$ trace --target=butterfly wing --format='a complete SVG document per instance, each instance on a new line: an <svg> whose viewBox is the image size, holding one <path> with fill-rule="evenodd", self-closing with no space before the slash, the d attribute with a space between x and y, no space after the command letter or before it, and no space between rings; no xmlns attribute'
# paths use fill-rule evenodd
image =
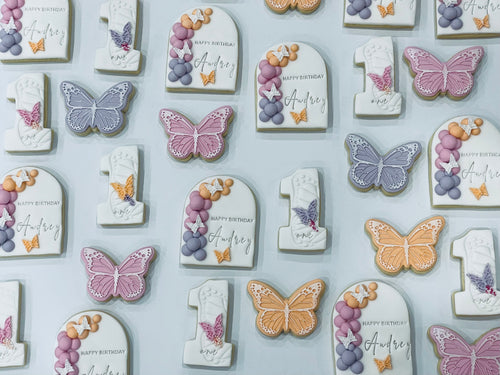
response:
<svg viewBox="0 0 500 375"><path fill-rule="evenodd" d="M373 82L377 88L378 90L382 91L384 90L385 86L384 78L381 76L377 74L373 73L367 73L367 75Z"/></svg>
<svg viewBox="0 0 500 375"><path fill-rule="evenodd" d="M118 32L114 30L110 30L110 34L113 41L117 47L121 47L122 45L123 39L123 35Z"/></svg>
<svg viewBox="0 0 500 375"><path fill-rule="evenodd" d="M209 323L203 322L199 322L200 325L208 339L208 340L213 341L217 338L214 327Z"/></svg>
<svg viewBox="0 0 500 375"><path fill-rule="evenodd" d="M309 218L307 210L306 210L302 208L292 208L292 209L296 214L303 225L308 225L309 223Z"/></svg>
<svg viewBox="0 0 500 375"><path fill-rule="evenodd" d="M124 81L115 85L106 91L100 98L96 100L96 106L94 123L94 127L97 127L102 134L111 134L115 133L122 128L124 124L123 117L123 112L127 105L133 90L133 86L131 82Z"/></svg>
<svg viewBox="0 0 500 375"><path fill-rule="evenodd" d="M221 338L224 334L223 320L221 319L223 318L222 314L219 314L216 318L215 323L213 327L215 336L217 338Z"/></svg>
<svg viewBox="0 0 500 375"><path fill-rule="evenodd" d="M324 292L325 286L324 282L320 279L316 279L305 284L296 290L289 299L289 321L288 325L293 334L300 336L306 336L313 332L317 324L317 318L315 312L318 309L321 297Z"/></svg>
<svg viewBox="0 0 500 375"><path fill-rule="evenodd" d="M115 288L115 281L114 277L115 269L115 263L100 251L92 248L83 248L81 254L81 256L85 266L86 271L89 277L89 280L87 286L88 293L96 300L102 302L108 300L113 295Z"/></svg>
<svg viewBox="0 0 500 375"><path fill-rule="evenodd" d="M130 197L132 197L134 194L134 177L135 176L131 175L127 178L125 186L125 193Z"/></svg>
<svg viewBox="0 0 500 375"><path fill-rule="evenodd" d="M132 24L133 23L129 22L124 26L123 30L122 39L122 43L129 45L132 43Z"/></svg>
<svg viewBox="0 0 500 375"><path fill-rule="evenodd" d="M93 98L82 88L71 82L65 81L61 83L60 88L64 98L67 109L66 119L66 123L69 128L76 133L85 133L89 127L94 127L94 116L92 107L93 107L95 103Z"/></svg>
<svg viewBox="0 0 500 375"><path fill-rule="evenodd" d="M308 214L308 218L313 221L316 222L318 214L318 200L316 199L314 199L309 205L307 213Z"/></svg>
<svg viewBox="0 0 500 375"><path fill-rule="evenodd" d="M365 191L373 186L379 186L379 168L378 168L381 158L379 154L367 140L360 136L353 134L349 134L346 138L346 144L350 151L350 160L352 164L349 173L349 178L352 184L357 188Z"/></svg>
<svg viewBox="0 0 500 375"><path fill-rule="evenodd" d="M380 182L384 191L390 194L401 192L408 185L408 171L413 165L420 154L422 149L420 143L416 142L411 142L397 147L384 156L383 161L383 166L380 173Z"/></svg>
<svg viewBox="0 0 500 375"><path fill-rule="evenodd" d="M290 6L292 2L292 0L266 0L267 5L278 12L283 13L287 11Z"/></svg>
<svg viewBox="0 0 500 375"><path fill-rule="evenodd" d="M285 310L285 302L282 296L278 292L268 285L259 281L250 281L248 284L247 289L253 301L254 307L259 311L256 319L256 323L260 331L266 335L272 337L278 336L282 332L283 332L286 326L284 308Z"/></svg>
<svg viewBox="0 0 500 375"><path fill-rule="evenodd" d="M445 76L443 72L444 64L429 52L417 47L407 47L404 52L404 55L406 59L410 64L411 69L415 76L413 85L415 89L421 96L430 98L434 97L440 93L445 91Z"/></svg>
<svg viewBox="0 0 500 375"><path fill-rule="evenodd" d="M407 239L409 247L408 250L408 261L410 266L417 272L426 272L433 268L437 260L437 254L434 247L439 239L439 235L445 224L445 219L439 215L428 219L417 225L408 236Z"/></svg>
<svg viewBox="0 0 500 375"><path fill-rule="evenodd" d="M233 109L229 106L223 106L209 113L200 123L196 128L198 134L198 138L196 146L195 156L199 153L205 160L211 160L220 156L224 149L225 145L223 136L226 132L233 115Z"/></svg>
<svg viewBox="0 0 500 375"><path fill-rule="evenodd" d="M487 285L485 281L484 276L482 277L468 273L467 275L472 283L481 293L485 293L487 291L486 286Z"/></svg>
<svg viewBox="0 0 500 375"><path fill-rule="evenodd" d="M187 118L177 112L166 109L162 109L160 112L160 120L163 124L166 132L169 137L167 148L170 154L177 159L184 160L188 158L196 152L195 137L195 128Z"/></svg>
<svg viewBox="0 0 500 375"><path fill-rule="evenodd" d="M483 47L478 46L465 49L456 54L445 64L448 72L446 88L451 96L461 98L467 96L470 92L474 84L474 80L473 75L484 55L484 51Z"/></svg>
<svg viewBox="0 0 500 375"><path fill-rule="evenodd" d="M122 200L124 200L126 192L125 191L125 187L122 185L118 183L111 183L111 185L118 195L118 197Z"/></svg>
<svg viewBox="0 0 500 375"><path fill-rule="evenodd" d="M483 273L483 280L485 281L486 285L489 285L490 287L494 287L495 283L495 281L491 268L490 264L488 263L485 268L484 272Z"/></svg>
<svg viewBox="0 0 500 375"><path fill-rule="evenodd" d="M474 375L493 375L500 374L500 328L495 328L485 334L478 340L474 346L477 358L475 364L475 368Z"/></svg>
<svg viewBox="0 0 500 375"><path fill-rule="evenodd" d="M126 301L134 301L142 297L145 291L145 281L144 276L148 271L150 263L154 259L155 253L154 249L150 247L146 247L138 250L129 255L118 267L118 278L115 296L121 296Z"/></svg>
<svg viewBox="0 0 500 375"><path fill-rule="evenodd" d="M10 316L5 320L3 329L0 329L0 342L2 342L7 341L12 339L12 317Z"/></svg>
<svg viewBox="0 0 500 375"><path fill-rule="evenodd" d="M385 68L382 76L384 84L387 87L392 87L392 68L390 65Z"/></svg>

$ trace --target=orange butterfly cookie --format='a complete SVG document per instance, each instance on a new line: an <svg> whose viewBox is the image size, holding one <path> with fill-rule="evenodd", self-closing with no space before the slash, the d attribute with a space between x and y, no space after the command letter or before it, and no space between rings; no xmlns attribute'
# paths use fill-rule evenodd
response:
<svg viewBox="0 0 500 375"><path fill-rule="evenodd" d="M300 113L290 112L290 113L294 120L296 124L299 124L301 121L306 122L307 122L307 110L305 107Z"/></svg>
<svg viewBox="0 0 500 375"><path fill-rule="evenodd" d="M379 10L380 15L384 18L388 15L393 15L395 14L394 9L394 3L392 2L390 3L389 3L387 7L385 7L381 5L377 5L377 9Z"/></svg>
<svg viewBox="0 0 500 375"><path fill-rule="evenodd" d="M44 38L43 38L38 41L39 42L34 43L30 41L29 40L29 44L34 54L35 54L40 51L45 51Z"/></svg>
<svg viewBox="0 0 500 375"><path fill-rule="evenodd" d="M260 281L249 281L247 288L248 292L253 300L254 306L258 311L256 322L257 328L265 335L271 337L276 337L283 332L287 334L290 330L294 335L301 337L307 336L313 332L317 325L317 318L315 312L319 306L320 300L325 288L325 283L319 279L315 279L303 285L298 289L288 298L284 298L274 289L270 286Z"/></svg>
<svg viewBox="0 0 500 375"><path fill-rule="evenodd" d="M374 360L378 370L379 370L379 373L381 373L385 370L391 370L392 368L392 364L391 357L390 353L384 360L380 360L375 358Z"/></svg>
<svg viewBox="0 0 500 375"><path fill-rule="evenodd" d="M217 251L219 250L214 250L214 253L216 257L219 264L223 262L224 261L226 261L231 262L230 249L228 246L223 252Z"/></svg>
<svg viewBox="0 0 500 375"><path fill-rule="evenodd" d="M477 30L481 30L483 27L486 28L490 28L489 15L487 15L482 19L474 17L473 20L477 28Z"/></svg>
<svg viewBox="0 0 500 375"><path fill-rule="evenodd" d="M111 183L111 185L118 195L118 196L122 201L126 201L127 202L132 206L134 206L136 202L133 198L134 194L134 176L132 173L127 179L125 185L119 184L121 183Z"/></svg>
<svg viewBox="0 0 500 375"><path fill-rule="evenodd" d="M408 236L403 236L395 229L390 225L382 221L371 219L366 222L365 229L371 237L373 244L377 251L376 258L376 263L383 272L389 275L396 275L403 269L407 270L411 268L415 273L425 273L431 270L434 266L437 260L437 254L434 247L439 239L439 235L445 224L445 219L440 216L435 216L422 222L415 227Z"/></svg>
<svg viewBox="0 0 500 375"><path fill-rule="evenodd" d="M208 85L209 83L214 84L215 84L215 70L213 70L207 75L200 73L201 78L204 86Z"/></svg>
<svg viewBox="0 0 500 375"><path fill-rule="evenodd" d="M484 196L489 196L488 190L487 189L485 183L484 183L478 188L470 188L470 190L473 194L477 200L479 200Z"/></svg>
<svg viewBox="0 0 500 375"><path fill-rule="evenodd" d="M39 239L38 235L36 235L31 239L33 240L29 240L23 239L22 241L24 245L27 252L29 253L35 248L40 248L39 243Z"/></svg>
<svg viewBox="0 0 500 375"><path fill-rule="evenodd" d="M285 13L289 9L293 9L297 8L300 12L305 13L311 13L315 11L319 6L321 4L321 0L265 0L269 8L278 13Z"/></svg>

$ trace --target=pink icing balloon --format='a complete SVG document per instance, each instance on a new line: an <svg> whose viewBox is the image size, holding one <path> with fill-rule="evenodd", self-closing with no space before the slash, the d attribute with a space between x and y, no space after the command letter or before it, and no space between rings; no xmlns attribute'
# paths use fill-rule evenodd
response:
<svg viewBox="0 0 500 375"><path fill-rule="evenodd" d="M8 8L12 10L12 9L16 9L18 6L18 0L5 0L5 4Z"/></svg>
<svg viewBox="0 0 500 375"><path fill-rule="evenodd" d="M356 339L355 343L354 341L353 344L356 346L360 346L362 343L362 338L358 333L354 333L354 335Z"/></svg>
<svg viewBox="0 0 500 375"><path fill-rule="evenodd" d="M9 21L13 16L12 11L7 8L2 8L2 16L3 14L2 20L5 22L3 23L8 23Z"/></svg>
<svg viewBox="0 0 500 375"><path fill-rule="evenodd" d="M440 143L436 145L435 149L436 153L438 153L439 154L444 148L442 144Z"/></svg>
<svg viewBox="0 0 500 375"><path fill-rule="evenodd" d="M440 140L447 135L449 135L449 132L447 130L443 130L439 132L438 135L438 136Z"/></svg>
<svg viewBox="0 0 500 375"><path fill-rule="evenodd" d="M71 341L72 341L67 335L59 338L58 339L58 346L61 350L66 351L70 349L71 347Z"/></svg>
<svg viewBox="0 0 500 375"><path fill-rule="evenodd" d="M439 158L440 160L445 162L449 162L451 153L451 151L445 148L439 153Z"/></svg>
<svg viewBox="0 0 500 375"><path fill-rule="evenodd" d="M58 359L59 357L62 353L63 353L65 352L61 349L57 347L55 350L55 355Z"/></svg>
<svg viewBox="0 0 500 375"><path fill-rule="evenodd" d="M188 214L188 215L193 211L189 205L188 205L185 210L186 214Z"/></svg>
<svg viewBox="0 0 500 375"><path fill-rule="evenodd" d="M190 62L193 58L193 56L189 54L185 54L187 55L184 55L184 59L186 62Z"/></svg>
<svg viewBox="0 0 500 375"><path fill-rule="evenodd" d="M341 310L340 313L340 317L341 315L343 319L347 321L353 318L354 313L352 308L348 306L344 306Z"/></svg>
<svg viewBox="0 0 500 375"><path fill-rule="evenodd" d="M257 78L257 79L260 85L261 84L264 84L269 80L264 77L264 75L263 77L260 73Z"/></svg>
<svg viewBox="0 0 500 375"><path fill-rule="evenodd" d="M15 202L13 201L17 200L18 196L18 193L14 191L12 192L10 192L11 200L11 202Z"/></svg>
<svg viewBox="0 0 500 375"><path fill-rule="evenodd" d="M338 313L340 313L341 309L345 306L347 305L345 301L340 301L336 303L335 308Z"/></svg>
<svg viewBox="0 0 500 375"><path fill-rule="evenodd" d="M194 35L194 30L190 29L188 31L188 38L191 39Z"/></svg>
<svg viewBox="0 0 500 375"><path fill-rule="evenodd" d="M351 320L349 323L350 326L353 333L359 332L361 328L361 325L359 321L357 320Z"/></svg>
<svg viewBox="0 0 500 375"><path fill-rule="evenodd" d="M261 70L261 75L267 79L270 79L275 77L275 68L269 65L265 65Z"/></svg>
<svg viewBox="0 0 500 375"><path fill-rule="evenodd" d="M179 49L182 49L184 45L184 42L178 39L174 36L172 36L170 40L172 46Z"/></svg>
<svg viewBox="0 0 500 375"><path fill-rule="evenodd" d="M340 315L336 315L334 319L334 325L339 328L345 323L345 321Z"/></svg>
<svg viewBox="0 0 500 375"><path fill-rule="evenodd" d="M204 205L203 209L204 207L204 210L209 210L212 206L212 201L209 199L205 199Z"/></svg>
<svg viewBox="0 0 500 375"><path fill-rule="evenodd" d="M17 5L19 8L24 6L25 4L25 0L17 0L18 4Z"/></svg>
<svg viewBox="0 0 500 375"><path fill-rule="evenodd" d="M72 341L71 348L72 350L76 350L80 348L81 344L81 341L78 339L73 339Z"/></svg>
<svg viewBox="0 0 500 375"><path fill-rule="evenodd" d="M457 138L451 135L445 135L441 140L441 142L444 148L451 150L455 149L457 145Z"/></svg>
<svg viewBox="0 0 500 375"><path fill-rule="evenodd" d="M17 20L19 20L23 15L23 13L21 9L17 8L17 9L12 10L12 14L14 19Z"/></svg>
<svg viewBox="0 0 500 375"><path fill-rule="evenodd" d="M348 332L351 328L350 324L346 322L347 323L342 324L340 328L340 330L343 334L345 337L348 333Z"/></svg>
<svg viewBox="0 0 500 375"><path fill-rule="evenodd" d="M259 63L259 69L261 70L266 66L270 64L268 62L265 58L263 61L262 59Z"/></svg>
<svg viewBox="0 0 500 375"><path fill-rule="evenodd" d="M60 368L64 368L65 363L60 361L59 359L54 365L54 369Z"/></svg>
<svg viewBox="0 0 500 375"><path fill-rule="evenodd" d="M65 363L67 360L71 362L70 359L70 354L67 352L63 352L58 358L59 361L63 363Z"/></svg>
<svg viewBox="0 0 500 375"><path fill-rule="evenodd" d="M190 213L188 217L191 223L197 222L196 221L196 219L198 215L199 215L202 221L205 222L208 220L209 216L208 212L206 210L203 210L199 211L193 211Z"/></svg>
<svg viewBox="0 0 500 375"><path fill-rule="evenodd" d="M7 209L8 213L12 215L13 214L15 213L16 209L16 207L14 203L11 203L7 204Z"/></svg>
<svg viewBox="0 0 500 375"><path fill-rule="evenodd" d="M79 358L79 354L76 351L72 350L69 353L69 359L70 363L74 364L78 362Z"/></svg>
<svg viewBox="0 0 500 375"><path fill-rule="evenodd" d="M10 193L2 189L0 189L0 204L7 204L10 200Z"/></svg>
<svg viewBox="0 0 500 375"><path fill-rule="evenodd" d="M438 169L443 170L445 169L441 166L442 165L440 164L445 162L443 161L439 158L437 158L435 162L435 165Z"/></svg>
<svg viewBox="0 0 500 375"><path fill-rule="evenodd" d="M280 88L281 86L281 79L277 77L275 77L270 80L270 81L275 84L276 88Z"/></svg>
<svg viewBox="0 0 500 375"><path fill-rule="evenodd" d="M204 199L199 194L195 195L194 195L190 197L190 201L189 205L193 210L197 211L201 210L204 206Z"/></svg>
<svg viewBox="0 0 500 375"><path fill-rule="evenodd" d="M183 40L187 38L188 34L188 30L180 25L181 24L177 23L178 27L174 27L173 30L175 35L178 39Z"/></svg>
<svg viewBox="0 0 500 375"><path fill-rule="evenodd" d="M198 231L201 235L205 235L208 231L208 228L206 227L201 227L203 228L199 228Z"/></svg>
<svg viewBox="0 0 500 375"><path fill-rule="evenodd" d="M358 319L361 315L361 309L357 308L355 309L354 310L354 315L353 319Z"/></svg>
<svg viewBox="0 0 500 375"><path fill-rule="evenodd" d="M17 19L14 23L16 27L17 31L21 31L22 27L22 23L18 20Z"/></svg>

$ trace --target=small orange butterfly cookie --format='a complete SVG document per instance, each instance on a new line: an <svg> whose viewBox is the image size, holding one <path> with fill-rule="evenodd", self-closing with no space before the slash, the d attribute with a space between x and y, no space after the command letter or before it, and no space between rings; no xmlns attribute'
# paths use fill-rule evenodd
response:
<svg viewBox="0 0 500 375"><path fill-rule="evenodd" d="M247 288L248 292L253 299L254 307L259 311L256 320L256 325L260 332L269 337L276 337L283 332L287 334L290 330L294 335L301 337L309 335L315 330L317 323L317 318L315 312L319 307L320 300L325 288L325 283L319 279L315 279L305 284L299 288L288 298L284 298L274 289L270 286L260 281L249 281Z"/></svg>
<svg viewBox="0 0 500 375"><path fill-rule="evenodd" d="M368 220L365 225L365 228L372 240L373 245L377 250L376 259L376 263L383 272L389 275L396 275L403 269L407 270L411 268L415 273L425 273L431 270L434 266L437 260L437 254L434 247L445 224L445 219L440 216L436 216L422 222L415 227L408 236L403 236L389 224L375 219Z"/></svg>

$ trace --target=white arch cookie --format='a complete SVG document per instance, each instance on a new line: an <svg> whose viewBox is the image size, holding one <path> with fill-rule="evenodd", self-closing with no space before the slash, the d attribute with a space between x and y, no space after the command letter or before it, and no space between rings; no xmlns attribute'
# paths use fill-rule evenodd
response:
<svg viewBox="0 0 500 375"><path fill-rule="evenodd" d="M195 8L187 10L174 24L169 35L169 41L167 62L166 89L172 91L200 91L235 92L238 72L238 31L232 18L223 9L216 7L209 7L205 8Z"/></svg>
<svg viewBox="0 0 500 375"><path fill-rule="evenodd" d="M25 365L26 355L26 343L18 342L19 338L19 325L20 309L21 287L19 281L8 281L6 282L0 282L0 334L1 338L0 347L0 368L8 367L21 366Z"/></svg>
<svg viewBox="0 0 500 375"><path fill-rule="evenodd" d="M392 28L413 28L415 24L416 12L417 7L420 1L418 0L345 0L344 22L344 26L351 27L369 27Z"/></svg>
<svg viewBox="0 0 500 375"><path fill-rule="evenodd" d="M328 91L326 66L322 57L315 49L305 43L295 42L284 42L268 49L261 59L256 69L256 118L258 131L273 130L309 130L321 131L326 129L328 125Z"/></svg>
<svg viewBox="0 0 500 375"><path fill-rule="evenodd" d="M180 257L180 263L185 265L202 266L241 267L252 268L255 248L255 230L257 215L256 202L252 190L241 180L228 176L220 175L207 178L196 184L189 194L186 200L182 226L182 233Z"/></svg>
<svg viewBox="0 0 500 375"><path fill-rule="evenodd" d="M54 371L55 375L71 374L77 371L81 374L128 374L128 341L126 331L117 319L103 311L84 311L73 316L62 326L57 336L56 342Z"/></svg>
<svg viewBox="0 0 500 375"><path fill-rule="evenodd" d="M404 299L400 293L388 284L378 281L369 280L354 284L344 291L338 299L333 310L333 334L335 369L337 375L361 374L366 375L378 375L386 370L399 375L413 375L411 326L408 308Z"/></svg>
<svg viewBox="0 0 500 375"><path fill-rule="evenodd" d="M500 132L491 122L479 116L471 115L455 117L447 121L438 128L431 139L429 152L430 156L429 161L431 202L433 207L500 207L500 154L497 149L500 142Z"/></svg>
<svg viewBox="0 0 500 375"><path fill-rule="evenodd" d="M27 61L68 61L70 57L71 25L70 21L71 7L69 0L17 0L17 4L12 0L2 6L0 22L0 61L6 62Z"/></svg>
<svg viewBox="0 0 500 375"><path fill-rule="evenodd" d="M46 92L48 83L48 79L43 73L30 73L23 75L9 85L7 91L7 98L16 102L16 117L14 128L6 130L4 139L5 149L8 152L37 152L48 151L51 149L52 137L52 130L47 127Z"/></svg>
<svg viewBox="0 0 500 375"><path fill-rule="evenodd" d="M48 172L38 167L26 166L9 171L4 177L0 189L0 257L22 257L46 255L59 255L62 251L62 242L64 235L63 219L64 199L62 188L57 179Z"/></svg>

